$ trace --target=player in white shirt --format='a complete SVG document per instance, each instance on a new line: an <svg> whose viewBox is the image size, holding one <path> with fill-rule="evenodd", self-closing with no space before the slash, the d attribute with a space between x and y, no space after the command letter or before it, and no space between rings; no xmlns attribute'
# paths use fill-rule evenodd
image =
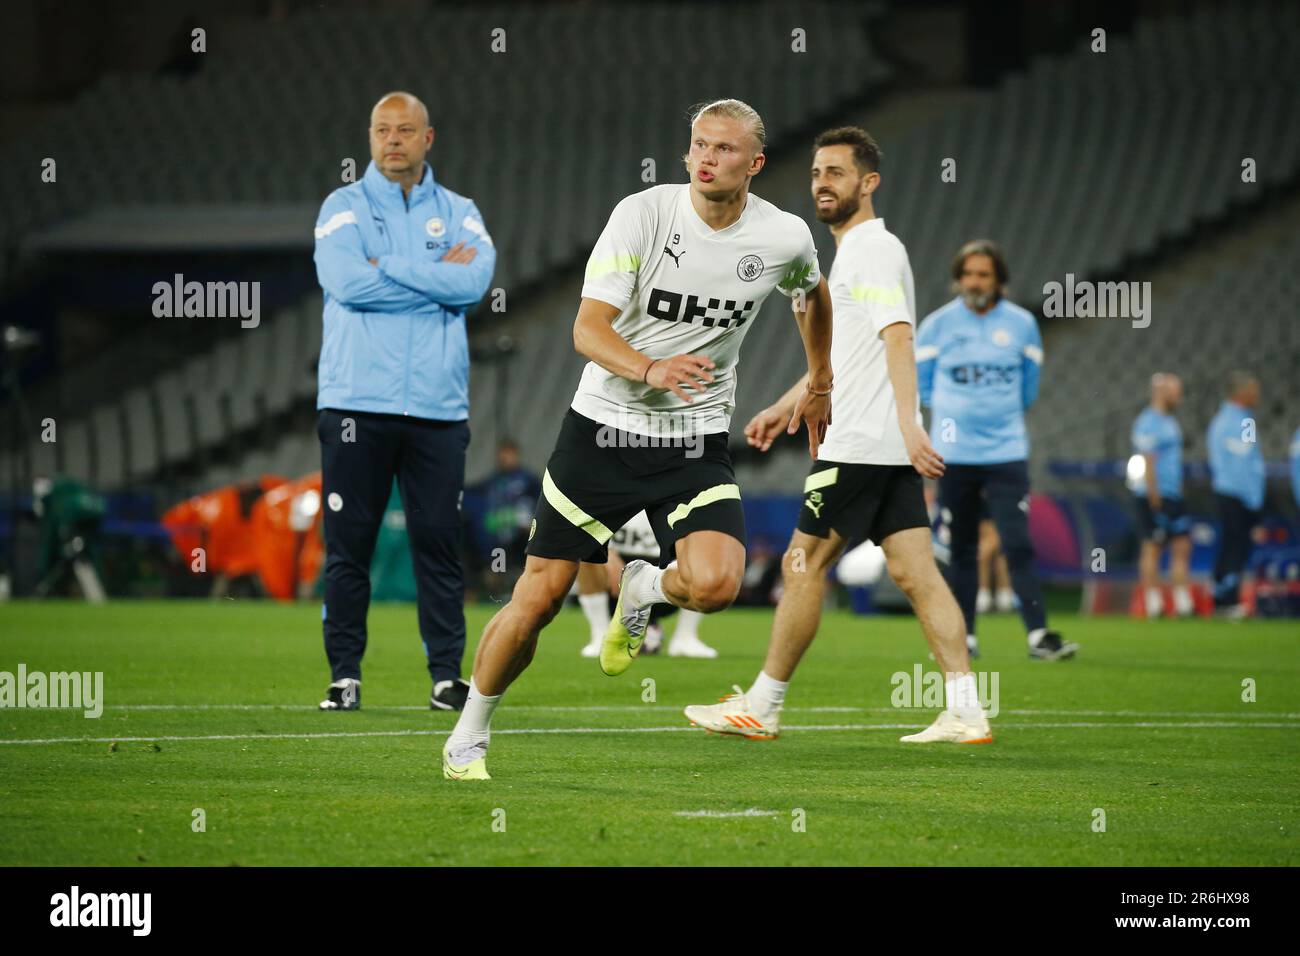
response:
<svg viewBox="0 0 1300 956"><path fill-rule="evenodd" d="M772 740L779 735L779 715L789 681L818 628L828 571L852 539L869 539L882 547L889 573L911 602L936 661L944 673L947 708L925 731L900 738L905 742L991 743L992 737L970 668L962 614L934 559L922 477L939 478L945 468L921 424L914 350L915 307L912 275L905 248L874 214L872 196L879 183L879 149L868 133L854 126L826 131L815 140L811 183L818 219L829 225L838 247L830 278L834 320L832 366L839 371L834 420L808 477L799 522L783 562L784 593L778 605L765 665L748 692L738 688L720 704L686 707L688 720L711 731ZM803 379L772 406L755 416L745 430L751 445L765 451L791 420L795 401L804 386Z"/></svg>
<svg viewBox="0 0 1300 956"><path fill-rule="evenodd" d="M640 650L653 604L662 602L710 614L731 605L740 587L745 558L743 510L727 447L740 343L774 288L793 298L807 296L808 310L796 314L808 361L808 384L793 406L793 423L807 423L812 457L829 423L831 302L807 224L749 192L750 180L764 167L764 127L758 113L738 100L720 100L694 113L686 162L690 183L655 186L618 203L589 260L573 336L576 349L592 361L587 365L547 467L527 551L527 562L509 603L488 623L478 647L468 700L442 754L445 778L485 780L490 718L503 692L531 661L541 629L553 619L574 581L580 561L604 563L612 532L645 509L661 546L660 568L643 561L630 561L622 574L619 598L601 649L599 666L611 677L625 671Z"/></svg>
<svg viewBox="0 0 1300 956"><path fill-rule="evenodd" d="M615 533L609 543L612 556L606 565L581 563L577 578L578 601L589 624L590 640L581 650L581 657L598 658L610 621L608 594L617 594L619 581L626 562L638 559L657 564L663 553L646 513L641 511ZM667 649L668 656L709 659L717 658L717 651L702 641L698 635L701 612L664 603L653 606L640 654L654 654L658 652L663 636L662 620L676 612L676 622Z"/></svg>

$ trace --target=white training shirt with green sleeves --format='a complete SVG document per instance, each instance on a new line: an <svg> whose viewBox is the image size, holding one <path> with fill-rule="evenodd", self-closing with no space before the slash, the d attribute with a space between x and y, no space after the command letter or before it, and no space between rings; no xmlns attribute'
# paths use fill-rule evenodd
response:
<svg viewBox="0 0 1300 956"><path fill-rule="evenodd" d="M612 326L632 347L654 360L682 354L705 354L715 362L714 381L702 392L686 390L693 400L687 403L672 392L615 375L593 362L586 365L571 406L580 414L614 428L654 436L727 432L734 407L740 346L766 297L776 288L789 297L813 290L821 280L814 242L806 222L751 193L737 222L714 232L700 218L690 201L689 184L658 185L624 198L614 210L588 261L582 296L603 301L622 309Z"/></svg>
<svg viewBox="0 0 1300 956"><path fill-rule="evenodd" d="M881 332L890 325L904 321L915 328L915 298L913 277L906 249L898 238L886 230L884 219L874 218L855 225L842 236L828 280L834 317L831 362L835 377L832 405L832 422L817 455L819 460L859 464L908 465L909 461L898 420L896 399L889 375ZM918 403L915 411L918 423L922 422Z"/></svg>

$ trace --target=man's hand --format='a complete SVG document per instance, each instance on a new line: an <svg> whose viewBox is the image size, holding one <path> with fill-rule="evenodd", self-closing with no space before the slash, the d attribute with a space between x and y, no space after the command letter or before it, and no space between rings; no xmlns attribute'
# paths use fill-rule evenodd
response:
<svg viewBox="0 0 1300 956"><path fill-rule="evenodd" d="M829 395L816 395L805 389L797 402L787 429L787 434L795 435L801 422L807 425L808 431L810 456L816 461L819 445L824 439L827 427L831 424L831 400Z"/></svg>
<svg viewBox="0 0 1300 956"><path fill-rule="evenodd" d="M655 360L644 377L644 382L657 389L668 389L688 403L693 401L683 390L682 385L697 392L702 392L715 380L710 371L716 366L712 359L703 354L683 354L664 359Z"/></svg>
<svg viewBox="0 0 1300 956"><path fill-rule="evenodd" d="M902 433L909 459L913 466L924 478L938 479L945 473L944 459L935 451L925 430L913 421L902 426Z"/></svg>
<svg viewBox="0 0 1300 956"><path fill-rule="evenodd" d="M744 431L749 445L761 451L768 451L775 439L789 424L791 415L774 405L756 414L746 426Z"/></svg>
<svg viewBox="0 0 1300 956"><path fill-rule="evenodd" d="M442 257L439 261L448 263L467 264L471 263L477 255L477 248L473 246L466 248L464 242L460 242L450 248Z"/></svg>

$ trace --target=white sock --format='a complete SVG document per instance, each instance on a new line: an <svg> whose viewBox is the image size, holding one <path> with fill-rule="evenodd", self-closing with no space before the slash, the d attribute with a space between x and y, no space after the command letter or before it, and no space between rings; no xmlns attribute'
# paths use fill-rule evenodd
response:
<svg viewBox="0 0 1300 956"><path fill-rule="evenodd" d="M493 696L483 695L477 688L471 676L468 698L449 740L448 750L455 757L465 754L470 759L475 759L486 752L490 736L490 719L503 694ZM474 753L466 753L470 751L479 751Z"/></svg>
<svg viewBox="0 0 1300 956"><path fill-rule="evenodd" d="M752 708L761 715L772 715L781 709L789 682L778 681L770 677L761 670L754 683L746 694Z"/></svg>
<svg viewBox="0 0 1300 956"><path fill-rule="evenodd" d="M698 639L699 620L704 616L701 612L681 608L678 613L672 637L673 642L679 639L688 640Z"/></svg>
<svg viewBox="0 0 1300 956"><path fill-rule="evenodd" d="M629 587L629 597L634 606L643 607L649 604L660 603L669 603L666 598L662 589L662 578L666 569L652 567L635 576ZM673 562L669 567L674 567L677 562Z"/></svg>
<svg viewBox="0 0 1300 956"><path fill-rule="evenodd" d="M1014 607L1015 594L1013 590L1009 588L1000 589L996 592L995 601L996 605L1000 608L1010 608Z"/></svg>
<svg viewBox="0 0 1300 956"><path fill-rule="evenodd" d="M982 715L982 709L979 701L976 681L973 673L967 673L948 678L945 682L945 697L948 710L963 716Z"/></svg>
<svg viewBox="0 0 1300 956"><path fill-rule="evenodd" d="M986 588L980 588L977 592L977 599L976 603L977 609L986 609L992 606L992 594L990 590Z"/></svg>
<svg viewBox="0 0 1300 956"><path fill-rule="evenodd" d="M1047 628L1040 628L1029 632L1027 636L1029 645L1032 647L1036 647L1047 632Z"/></svg>
<svg viewBox="0 0 1300 956"><path fill-rule="evenodd" d="M610 622L608 596L602 591L579 596L579 603L589 625L591 638L593 642L602 640Z"/></svg>
<svg viewBox="0 0 1300 956"><path fill-rule="evenodd" d="M1187 586L1178 586L1174 588L1173 596L1176 612L1181 615L1187 615L1194 613L1194 602L1189 589Z"/></svg>
<svg viewBox="0 0 1300 956"><path fill-rule="evenodd" d="M1160 615L1163 610L1163 598L1159 588L1149 587L1145 589L1145 609L1147 617L1155 617Z"/></svg>

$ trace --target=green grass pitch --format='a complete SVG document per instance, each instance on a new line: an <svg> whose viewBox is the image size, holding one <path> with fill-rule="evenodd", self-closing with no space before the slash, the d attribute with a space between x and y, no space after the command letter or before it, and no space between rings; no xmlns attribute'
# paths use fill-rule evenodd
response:
<svg viewBox="0 0 1300 956"><path fill-rule="evenodd" d="M427 710L428 685L412 606L375 606L359 713L316 711L327 680L317 605L223 602L0 604L0 671L103 671L105 708L99 720L68 710L0 709L0 864L94 865L446 864L809 865L1294 865L1300 857L1300 659L1295 622L1136 622L1057 616L1053 623L1083 647L1072 663L1029 662L1016 618L984 619L981 670L999 675L993 746L902 746L897 736L928 723L934 712L893 709L891 675L930 662L914 620L830 613L786 700L783 737L774 743L713 736L687 726L680 709L749 684L762 663L772 612L735 609L704 620L701 635L722 651L716 662L644 657L616 680L576 653L587 634L581 614L568 608L543 635L537 659L497 710L487 783L442 781L438 753L455 716ZM468 608L472 642L493 609ZM1256 702L1242 701L1247 678L1254 682ZM203 809L206 829L196 833L194 810Z"/></svg>

